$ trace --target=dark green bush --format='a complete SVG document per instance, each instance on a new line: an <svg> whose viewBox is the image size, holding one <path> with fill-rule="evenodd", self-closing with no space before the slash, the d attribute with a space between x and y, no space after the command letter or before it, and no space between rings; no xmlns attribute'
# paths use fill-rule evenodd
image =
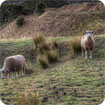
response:
<svg viewBox="0 0 105 105"><path fill-rule="evenodd" d="M25 20L23 16L20 16L16 21L16 25L19 27L23 25L25 22Z"/></svg>
<svg viewBox="0 0 105 105"><path fill-rule="evenodd" d="M20 14L25 15L29 15L33 13L32 9L28 8L23 8L22 13Z"/></svg>
<svg viewBox="0 0 105 105"><path fill-rule="evenodd" d="M35 9L35 13L39 14L40 15L45 11L46 5L45 3L41 2L39 3L37 3Z"/></svg>

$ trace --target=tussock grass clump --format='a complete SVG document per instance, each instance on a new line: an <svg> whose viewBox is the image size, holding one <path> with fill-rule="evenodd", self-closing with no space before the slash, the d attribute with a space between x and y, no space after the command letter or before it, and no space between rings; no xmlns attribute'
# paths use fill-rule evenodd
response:
<svg viewBox="0 0 105 105"><path fill-rule="evenodd" d="M16 20L16 24L18 27L22 26L25 22L25 18L22 16L18 17L18 19Z"/></svg>
<svg viewBox="0 0 105 105"><path fill-rule="evenodd" d="M80 53L81 51L81 41L80 37L76 37L78 38L74 38L74 39L70 41L72 52L74 55Z"/></svg>
<svg viewBox="0 0 105 105"><path fill-rule="evenodd" d="M20 96L18 96L17 101L17 105L40 105L39 97L38 96L38 92L34 91L35 92L29 91L27 92L25 92L24 95Z"/></svg>
<svg viewBox="0 0 105 105"><path fill-rule="evenodd" d="M46 53L47 60L48 58L49 63L54 63L58 61L58 52L56 50L52 50Z"/></svg>
<svg viewBox="0 0 105 105"><path fill-rule="evenodd" d="M34 37L33 40L34 44L36 48L37 49L39 45L40 45L46 42L46 38L42 35L38 35Z"/></svg>
<svg viewBox="0 0 105 105"><path fill-rule="evenodd" d="M45 42L43 43L39 46L39 52L43 54L46 52L51 50L50 45L49 47L49 43Z"/></svg>
<svg viewBox="0 0 105 105"><path fill-rule="evenodd" d="M52 43L53 43L53 47L56 48L58 47L58 45L57 41L53 40Z"/></svg>
<svg viewBox="0 0 105 105"><path fill-rule="evenodd" d="M38 53L37 57L38 61L41 66L41 67L45 69L49 67L50 64L55 63L57 62L58 58L58 53L57 49L58 45L56 41L46 40L46 38L42 35L37 35L39 36L35 36L33 39L35 45L35 49L36 48Z"/></svg>
<svg viewBox="0 0 105 105"><path fill-rule="evenodd" d="M49 63L47 57L44 55L40 55L42 56L38 56L38 60L42 68L45 69L49 67Z"/></svg>

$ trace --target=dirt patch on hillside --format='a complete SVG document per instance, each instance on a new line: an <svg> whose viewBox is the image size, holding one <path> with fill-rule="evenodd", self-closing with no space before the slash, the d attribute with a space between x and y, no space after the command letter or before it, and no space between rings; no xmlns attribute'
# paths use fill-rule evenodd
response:
<svg viewBox="0 0 105 105"><path fill-rule="evenodd" d="M47 36L64 36L79 35L83 34L86 30L90 29L94 31L94 34L104 34L105 32L104 15L105 17L105 8L103 4L101 3L96 3L92 4L88 3L84 3L82 4L78 4L66 5L60 8L56 9L47 9L45 13L38 17L32 16L26 17L25 21L27 22L22 26L23 27L17 28L16 24L16 20L4 28L5 29L0 30L0 37L3 38L17 38L26 37L30 37L37 34L38 33L42 33Z"/></svg>

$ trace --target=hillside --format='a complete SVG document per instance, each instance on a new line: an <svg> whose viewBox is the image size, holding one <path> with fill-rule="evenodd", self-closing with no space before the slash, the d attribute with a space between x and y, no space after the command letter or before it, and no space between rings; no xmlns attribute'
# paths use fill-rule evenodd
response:
<svg viewBox="0 0 105 105"><path fill-rule="evenodd" d="M27 66L29 70L35 71L31 74L27 74L26 76L22 76L17 78L5 79L4 80L0 79L0 97L5 104L8 105L16 105L16 96L19 94L23 94L26 88L27 89L38 90L39 94L41 105L99 105L103 101L105 94L104 88L105 72L105 44L102 43L105 43L105 35L100 35L95 37L96 42L96 46L93 53L93 60L89 60L89 59L85 60L81 55L76 56L72 56L70 47L68 46L67 42L71 40L73 38L71 37L66 37L54 38L59 44L59 56L60 54L59 62L49 68L44 70L40 68L40 67L36 59L36 53L34 48L33 47L33 43L31 39L17 40L8 40L10 41L4 40L0 40L0 69L3 65L4 58L11 55L20 54L24 55L27 61Z"/></svg>
<svg viewBox="0 0 105 105"><path fill-rule="evenodd" d="M94 31L94 34L104 34L105 30L105 24L104 20L105 14L105 8L103 4L101 3L92 3L94 4L87 3L83 3L81 4L74 4L66 5L60 8L56 9L48 9L40 16L34 16L34 14L25 18L26 23L21 27L19 28L17 28L16 24L16 20L8 25L3 29L0 30L0 38L16 38L27 37L31 37L36 34L38 33L42 33L47 36L68 36L77 35L81 35L88 29L90 29Z"/></svg>

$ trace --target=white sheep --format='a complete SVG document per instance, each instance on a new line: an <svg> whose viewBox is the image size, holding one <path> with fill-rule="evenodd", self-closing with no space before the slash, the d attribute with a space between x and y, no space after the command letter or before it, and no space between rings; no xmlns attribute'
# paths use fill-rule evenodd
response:
<svg viewBox="0 0 105 105"><path fill-rule="evenodd" d="M12 73L14 77L15 75L16 77L16 73L17 71L19 77L20 71L24 73L25 75L26 62L24 56L20 55L14 55L16 56L12 56L8 57L5 59L3 68L0 70L1 74L1 78L3 79L8 76L7 75L7 73L10 77L10 73Z"/></svg>
<svg viewBox="0 0 105 105"><path fill-rule="evenodd" d="M92 59L92 51L95 45L95 41L92 35L93 32L90 30L88 30L85 35L81 37L81 44L82 52L82 56L84 56L84 50L85 52L85 59L89 58L88 57L87 54L89 49L90 53L90 59Z"/></svg>

